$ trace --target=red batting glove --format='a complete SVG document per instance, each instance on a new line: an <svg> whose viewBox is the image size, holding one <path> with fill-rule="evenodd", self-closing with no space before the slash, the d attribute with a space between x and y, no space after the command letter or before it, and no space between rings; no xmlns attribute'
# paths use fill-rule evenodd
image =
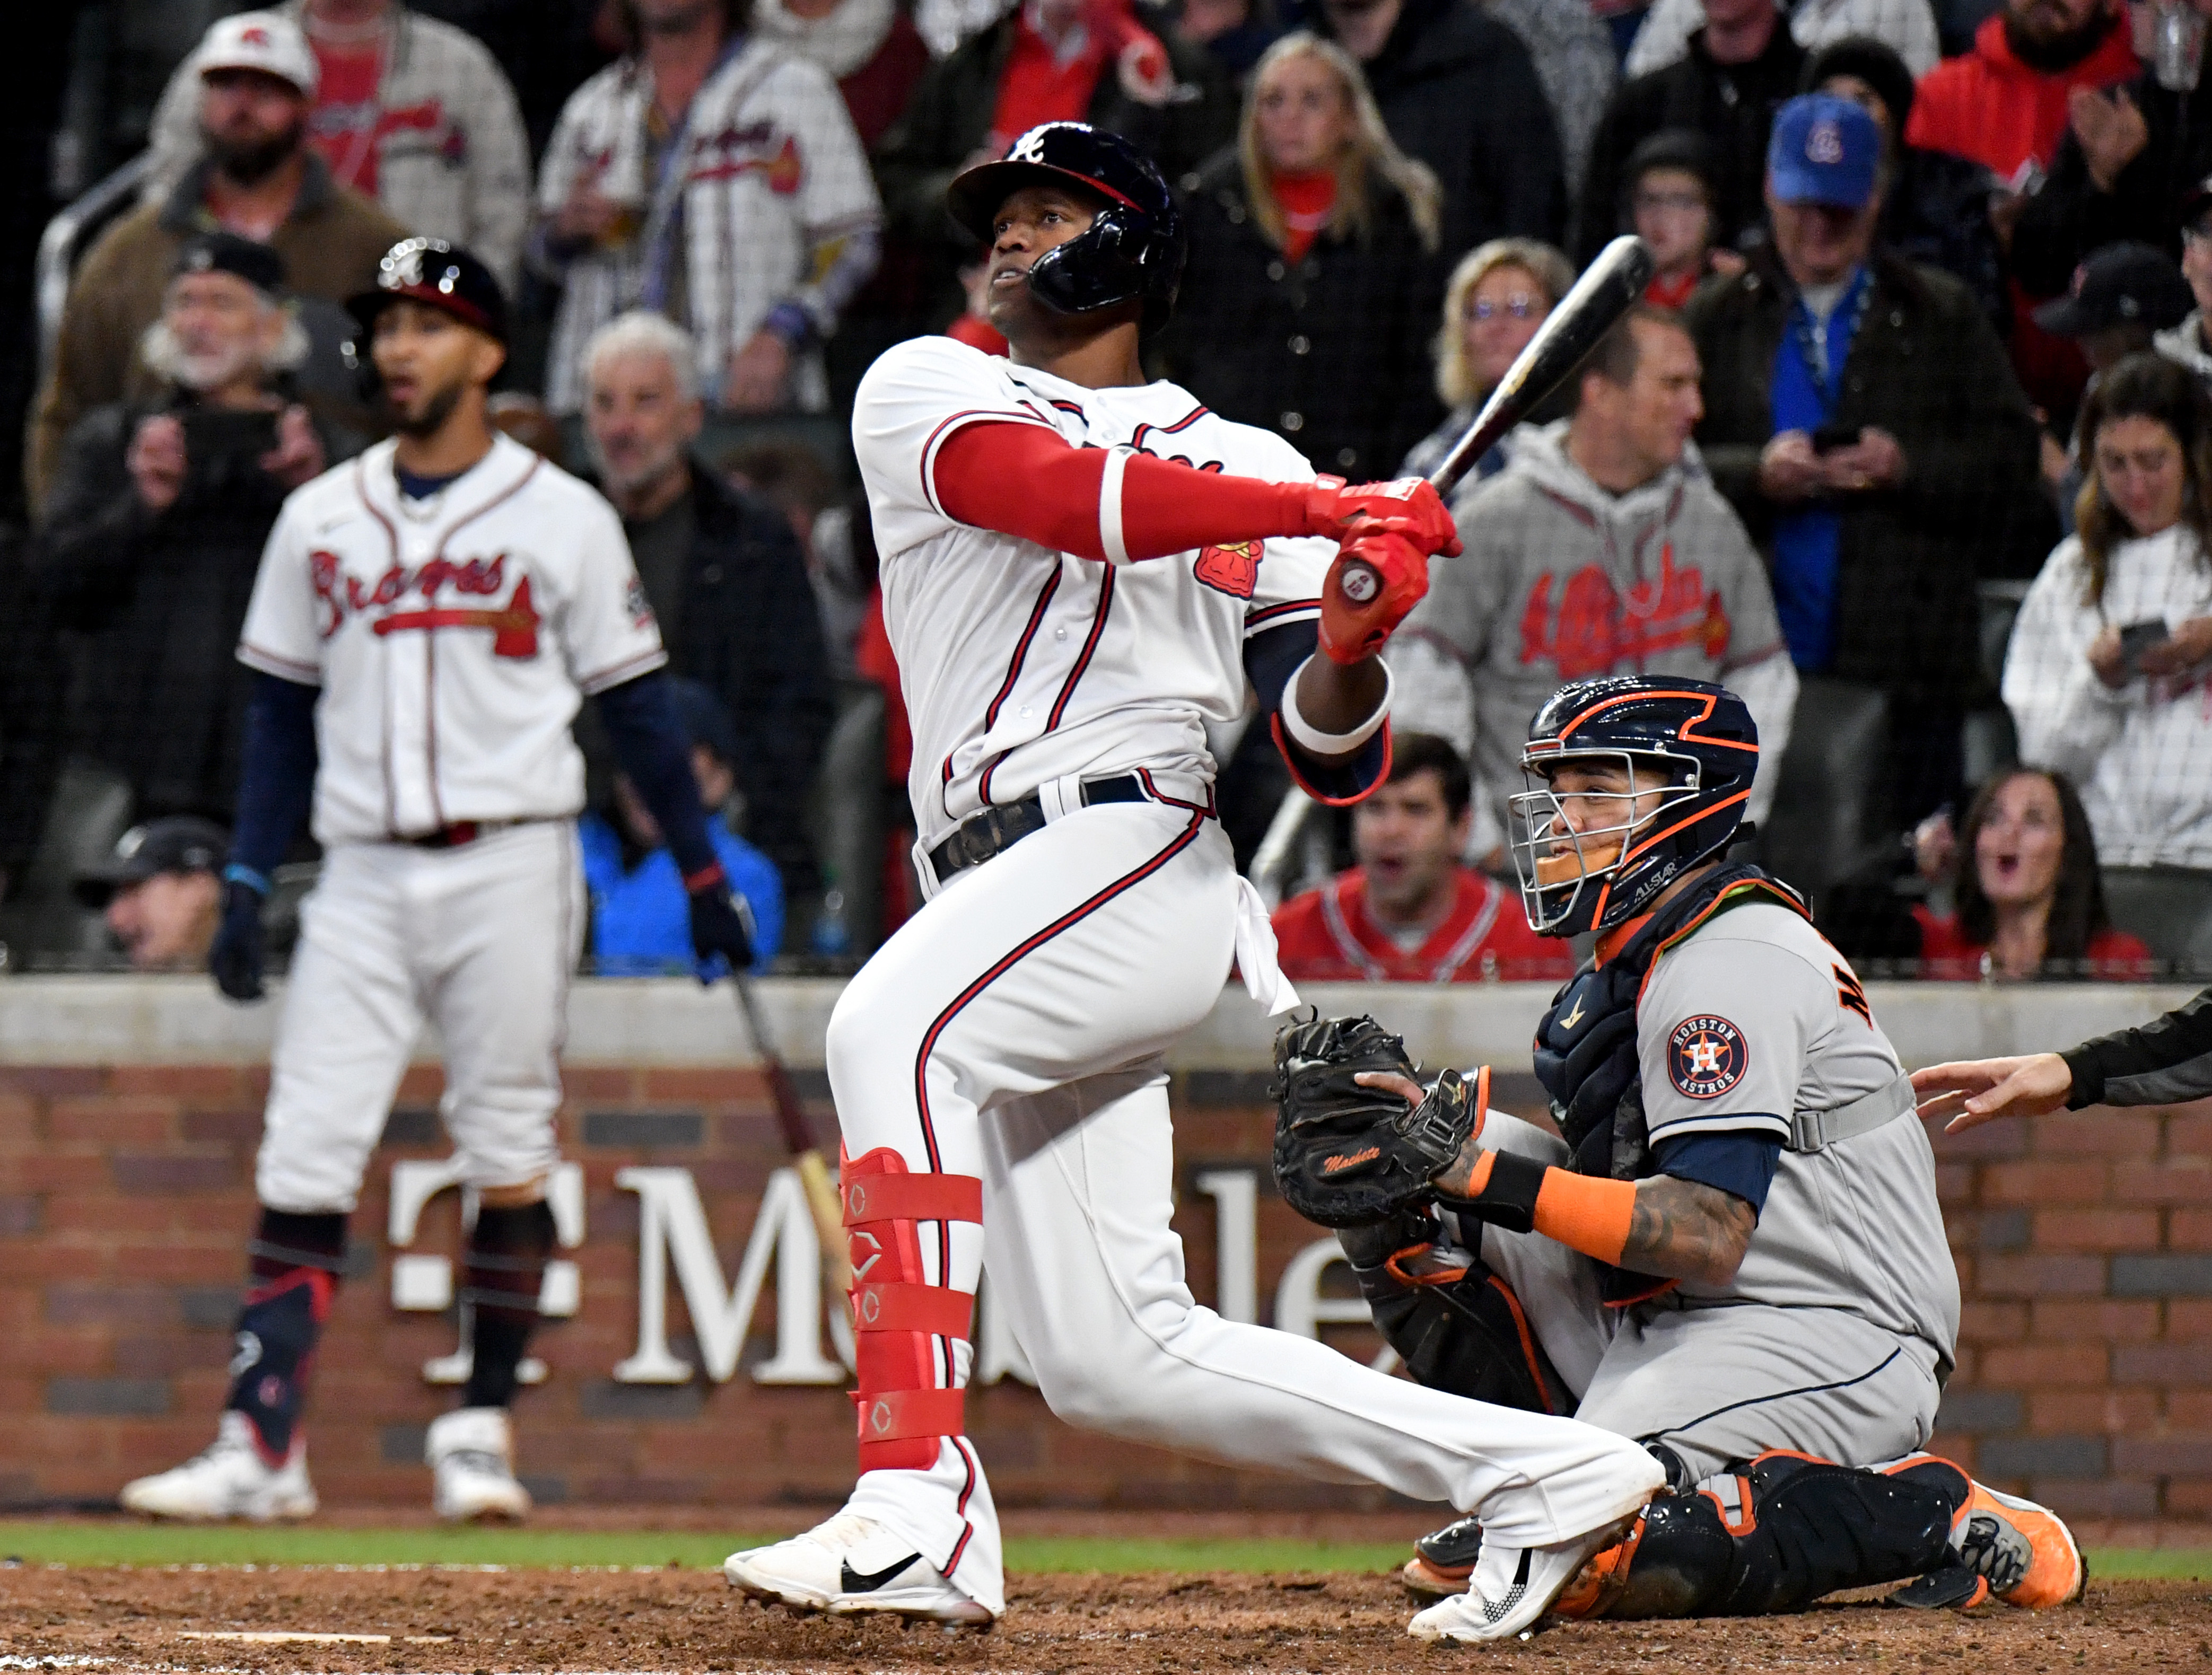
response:
<svg viewBox="0 0 2212 1675"><path fill-rule="evenodd" d="M1304 510L1309 532L1342 541L1375 527L1389 529L1407 537L1424 555L1458 555L1462 549L1452 514L1435 490L1424 478L1407 477L1387 482L1349 484L1339 477L1322 476L1306 489Z"/></svg>
<svg viewBox="0 0 2212 1675"><path fill-rule="evenodd" d="M1324 581L1319 636L1322 649L1334 662L1350 665L1376 655L1398 625L1427 592L1428 556L1413 539L1394 529L1371 527L1344 543Z"/></svg>

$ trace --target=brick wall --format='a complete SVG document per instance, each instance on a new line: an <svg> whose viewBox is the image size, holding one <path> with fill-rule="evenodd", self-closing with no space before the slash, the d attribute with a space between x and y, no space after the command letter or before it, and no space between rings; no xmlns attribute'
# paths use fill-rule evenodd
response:
<svg viewBox="0 0 2212 1675"><path fill-rule="evenodd" d="M1940 1445L2000 1485L2025 1490L2127 1540L2202 1538L2212 1492L2212 1108L2154 1113L2094 1112L1936 1138L1942 1193L1966 1298L1958 1374L1944 1406ZM210 1436L252 1209L251 1168L266 1072L222 1065L0 1068L0 1326L14 1350L0 1366L0 1502L19 1506L100 1501L130 1476L181 1460ZM851 1471L850 1406L834 1387L762 1387L742 1369L726 1384L624 1385L611 1375L637 1341L638 1199L614 1181L625 1164L680 1165L693 1170L726 1277L735 1274L781 1147L762 1084L750 1069L572 1069L562 1146L586 1174L580 1312L539 1334L550 1376L520 1405L522 1470L546 1499L744 1503L834 1500ZM385 1234L391 1164L441 1156L434 1069L408 1077L353 1225L355 1252L322 1356L310 1423L313 1475L327 1503L419 1502L428 1492L419 1460L422 1428L453 1397L423 1381L422 1363L454 1349L453 1317L395 1311ZM1200 1465L1061 1427L1033 1390L1008 1380L973 1394L969 1419L1006 1504L1377 1506L1381 1496ZM1194 1071L1176 1077L1180 1211L1194 1291L1215 1298L1216 1210L1194 1178L1223 1165L1256 1168L1261 1317L1291 1256L1320 1235L1274 1198L1264 1170L1271 1124L1254 1072ZM411 1252L456 1253L458 1200L449 1193L433 1202ZM749 1367L769 1355L775 1320L771 1282L745 1346ZM1328 1340L1364 1357L1379 1346L1366 1328L1330 1326ZM1501 1077L1501 1104L1527 1108L1534 1083ZM689 1320L672 1301L669 1339L686 1355Z"/></svg>

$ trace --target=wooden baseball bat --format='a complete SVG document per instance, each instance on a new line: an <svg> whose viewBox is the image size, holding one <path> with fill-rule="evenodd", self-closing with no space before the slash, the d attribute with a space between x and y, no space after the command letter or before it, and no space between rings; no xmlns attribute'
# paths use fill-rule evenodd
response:
<svg viewBox="0 0 2212 1675"><path fill-rule="evenodd" d="M1612 240L1556 306L1502 379L1462 435L1427 480L1447 501L1459 482L1486 452L1571 374L1622 315L1643 294L1656 267L1650 250L1638 237L1627 234ZM1341 581L1346 595L1356 604L1365 604L1382 588L1382 579L1370 565L1347 560Z"/></svg>
<svg viewBox="0 0 2212 1675"><path fill-rule="evenodd" d="M850 1287L849 1262L839 1191L825 1156L815 1143L808 1120L788 1071L764 1024L749 976L732 970L732 981L755 1049L765 1073L782 1136L805 1190L821 1247L823 1282L834 1296L842 1296Z"/></svg>
<svg viewBox="0 0 2212 1675"><path fill-rule="evenodd" d="M1556 306L1501 379L1468 428L1427 480L1447 500L1459 482L1491 447L1570 377L1631 306L1642 297L1656 268L1650 251L1640 238L1627 234L1615 239L1602 251Z"/></svg>

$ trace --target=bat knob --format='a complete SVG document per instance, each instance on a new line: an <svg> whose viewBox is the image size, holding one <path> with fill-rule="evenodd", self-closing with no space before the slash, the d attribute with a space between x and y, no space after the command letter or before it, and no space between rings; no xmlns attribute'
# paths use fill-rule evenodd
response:
<svg viewBox="0 0 2212 1675"><path fill-rule="evenodd" d="M1377 598L1382 589L1382 580L1378 571L1363 561L1348 559L1343 564L1337 579L1337 584L1345 598L1354 606L1364 606Z"/></svg>

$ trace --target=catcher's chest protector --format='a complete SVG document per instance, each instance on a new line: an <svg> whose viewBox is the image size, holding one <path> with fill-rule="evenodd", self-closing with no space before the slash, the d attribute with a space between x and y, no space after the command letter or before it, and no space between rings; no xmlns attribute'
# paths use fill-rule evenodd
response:
<svg viewBox="0 0 2212 1675"><path fill-rule="evenodd" d="M1778 903L1803 914L1801 899L1754 865L1723 866L1653 915L1609 961L1584 968L1567 984L1538 1026L1533 1067L1551 1100L1553 1114L1571 1152L1573 1170L1587 1175L1626 1180L1641 1180L1655 1172L1643 1108L1636 1010L1646 976L1657 956L1721 912L1755 902ZM1601 1289L1607 1302L1620 1306L1654 1296L1672 1284L1601 1264Z"/></svg>

